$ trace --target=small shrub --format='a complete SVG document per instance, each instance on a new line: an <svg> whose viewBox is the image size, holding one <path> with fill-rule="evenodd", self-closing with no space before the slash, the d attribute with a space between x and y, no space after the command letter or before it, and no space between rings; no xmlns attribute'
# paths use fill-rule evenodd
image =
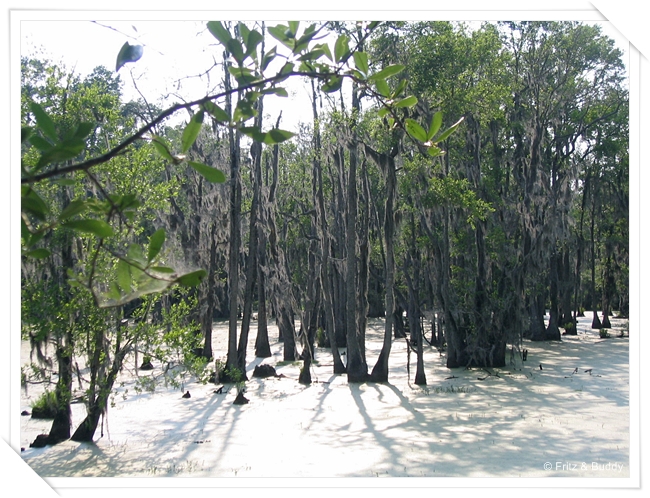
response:
<svg viewBox="0 0 650 498"><path fill-rule="evenodd" d="M600 329L599 332L600 338L608 338L610 337L608 329Z"/></svg>
<svg viewBox="0 0 650 498"><path fill-rule="evenodd" d="M329 338L325 332L322 328L318 328L318 329L316 333L316 345L321 348L329 348L330 346Z"/></svg>
<svg viewBox="0 0 650 498"><path fill-rule="evenodd" d="M47 391L31 404L32 412L32 418L41 419L53 419L57 410L57 402L56 393L53 391Z"/></svg>
<svg viewBox="0 0 650 498"><path fill-rule="evenodd" d="M243 384L245 380L244 375L238 368L232 367L224 367L219 373L219 378L221 382L229 382L234 383L238 385Z"/></svg>

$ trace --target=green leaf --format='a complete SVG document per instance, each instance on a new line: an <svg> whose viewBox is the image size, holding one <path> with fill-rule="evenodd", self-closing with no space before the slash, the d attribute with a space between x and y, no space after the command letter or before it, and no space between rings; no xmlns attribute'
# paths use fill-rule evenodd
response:
<svg viewBox="0 0 650 498"><path fill-rule="evenodd" d="M297 54L303 51L309 47L309 43L317 34L315 30L309 31L310 27L305 32L295 43L293 51L294 54Z"/></svg>
<svg viewBox="0 0 650 498"><path fill-rule="evenodd" d="M25 221L21 216L21 237L23 241L23 244L26 244L28 242L32 235L29 229L29 228L25 222Z"/></svg>
<svg viewBox="0 0 650 498"><path fill-rule="evenodd" d="M188 151L195 141L201 129L204 117L204 113L202 109L200 111L194 114L182 133L181 144L182 142L182 152L184 153Z"/></svg>
<svg viewBox="0 0 650 498"><path fill-rule="evenodd" d="M290 36L289 27L281 24L275 26L271 26L267 28L268 33L273 37L279 41L288 48L293 51L295 45L295 41L294 37Z"/></svg>
<svg viewBox="0 0 650 498"><path fill-rule="evenodd" d="M151 235L148 250L148 261L152 262L159 253L164 243L166 235L165 231L162 227Z"/></svg>
<svg viewBox="0 0 650 498"><path fill-rule="evenodd" d="M427 142L427 134L425 130L414 120L408 117L405 121L405 126L408 133L414 138L422 142Z"/></svg>
<svg viewBox="0 0 650 498"><path fill-rule="evenodd" d="M266 70L271 61L275 58L276 54L276 47L274 47L265 53L262 59L261 69L262 71Z"/></svg>
<svg viewBox="0 0 650 498"><path fill-rule="evenodd" d="M150 268L150 270L160 273L168 274L172 274L176 271L172 268L161 266L155 266Z"/></svg>
<svg viewBox="0 0 650 498"><path fill-rule="evenodd" d="M407 81L405 80L401 80L398 84L395 90L392 94L391 97L394 99L400 96L406 87L407 83Z"/></svg>
<svg viewBox="0 0 650 498"><path fill-rule="evenodd" d="M112 228L108 223L101 220L91 219L86 219L84 220L74 220L65 222L62 226L81 232L95 235L100 238L110 237L115 234Z"/></svg>
<svg viewBox="0 0 650 498"><path fill-rule="evenodd" d="M401 100L394 104L396 108L411 107L412 107L416 105L418 101L416 97L414 96L410 96Z"/></svg>
<svg viewBox="0 0 650 498"><path fill-rule="evenodd" d="M116 73L125 64L129 62L136 62L142 57L143 53L143 46L139 45L130 45L128 41L122 46L119 52L117 57L116 66Z"/></svg>
<svg viewBox="0 0 650 498"><path fill-rule="evenodd" d="M29 139L29 143L38 149L42 152L48 151L53 148L53 144L44 138L38 135L32 135Z"/></svg>
<svg viewBox="0 0 650 498"><path fill-rule="evenodd" d="M390 77L400 73L405 69L405 66L400 64L394 64L396 65L391 65L368 77L369 80L386 79Z"/></svg>
<svg viewBox="0 0 650 498"><path fill-rule="evenodd" d="M233 115L233 121L238 122L244 122L255 116L257 112L253 107L252 103L247 100L243 99L238 102Z"/></svg>
<svg viewBox="0 0 650 498"><path fill-rule="evenodd" d="M63 221L74 216L83 212L88 208L87 202L80 200L74 200L76 201L71 201L61 213L59 217L59 220Z"/></svg>
<svg viewBox="0 0 650 498"><path fill-rule="evenodd" d="M30 104L30 108L35 117L38 127L47 137L56 142L59 140L54 123L52 120L39 104L33 102Z"/></svg>
<svg viewBox="0 0 650 498"><path fill-rule="evenodd" d="M176 159L171 154L169 146L163 138L152 134L152 143L159 155L166 159L175 163Z"/></svg>
<svg viewBox="0 0 650 498"><path fill-rule="evenodd" d="M199 270L182 275L176 279L177 283L183 286L189 287L193 287L199 285L207 274L206 270Z"/></svg>
<svg viewBox="0 0 650 498"><path fill-rule="evenodd" d="M95 126L93 123L83 122L78 124L76 129L73 135L74 138L84 139L94 130Z"/></svg>
<svg viewBox="0 0 650 498"><path fill-rule="evenodd" d="M132 271L131 269L132 274L141 273L140 268L144 268L148 265L144 258L141 246L137 244L131 244L127 251L127 258L131 261ZM134 273L134 270L138 270L138 272Z"/></svg>
<svg viewBox="0 0 650 498"><path fill-rule="evenodd" d="M389 114L390 110L389 108L383 107L381 108L380 108L378 112L378 116L381 118Z"/></svg>
<svg viewBox="0 0 650 498"><path fill-rule="evenodd" d="M29 240L26 244L27 247L32 247L38 243L44 237L45 233L45 231L42 231L32 234Z"/></svg>
<svg viewBox="0 0 650 498"><path fill-rule="evenodd" d="M203 103L203 108L212 116L218 121L224 123L230 123L230 116L218 105L211 101L206 101L208 102Z"/></svg>
<svg viewBox="0 0 650 498"><path fill-rule="evenodd" d="M356 68L365 76L367 76L369 71L368 60L368 55L364 52L354 52L353 56L354 58Z"/></svg>
<svg viewBox="0 0 650 498"><path fill-rule="evenodd" d="M434 145L430 147L429 146L428 152L429 156L433 157L437 157L442 155L445 153L440 148Z"/></svg>
<svg viewBox="0 0 650 498"><path fill-rule="evenodd" d="M107 299L114 301L118 301L121 297L121 293L117 283L113 282L112 281L109 285L109 290L105 295Z"/></svg>
<svg viewBox="0 0 650 498"><path fill-rule="evenodd" d="M215 168L208 166L204 164L191 161L189 161L189 165L205 178L207 180L212 183L223 183L227 180L223 172Z"/></svg>
<svg viewBox="0 0 650 498"><path fill-rule="evenodd" d="M279 87L274 87L272 88L267 88L265 89L260 93L265 94L273 94L282 97L288 97L288 93L285 88Z"/></svg>
<svg viewBox="0 0 650 498"><path fill-rule="evenodd" d="M391 92L389 87L385 79L377 79L375 82L375 86L377 90L381 95L385 97L389 97L391 96Z"/></svg>
<svg viewBox="0 0 650 498"><path fill-rule="evenodd" d="M258 127L240 127L239 130L240 132L258 142L263 143L266 137L266 134L262 132Z"/></svg>
<svg viewBox="0 0 650 498"><path fill-rule="evenodd" d="M336 63L342 60L349 50L349 38L345 34L341 34L337 39L335 43L334 55L334 59Z"/></svg>
<svg viewBox="0 0 650 498"><path fill-rule="evenodd" d="M21 129L21 143L23 143L27 141L32 134L33 133L33 129L31 127L27 126L22 126Z"/></svg>
<svg viewBox="0 0 650 498"><path fill-rule="evenodd" d="M229 66L228 70L235 78L240 85L246 85L251 83L259 79L257 75L251 70L247 68L243 67L237 67Z"/></svg>
<svg viewBox="0 0 650 498"><path fill-rule="evenodd" d="M288 22L289 26L289 30L292 37L295 38L296 35L299 28L299 21L290 21Z"/></svg>
<svg viewBox="0 0 650 498"><path fill-rule="evenodd" d="M86 146L85 141L79 138L72 138L60 143L46 151L44 151L39 160L36 169L39 169L51 163L63 162L69 159L71 159L79 155Z"/></svg>
<svg viewBox="0 0 650 498"><path fill-rule="evenodd" d="M131 292L131 284L132 280L131 273L131 266L126 260L120 259L117 266L117 283L119 287L122 292L127 293Z"/></svg>
<svg viewBox="0 0 650 498"><path fill-rule="evenodd" d="M300 57L297 59L300 61L314 61L325 55L325 54L324 50L320 49L315 49L313 50L308 52L304 54Z"/></svg>
<svg viewBox="0 0 650 498"><path fill-rule="evenodd" d="M225 47L232 38L231 34L229 32L223 25L220 21L211 21L207 23L207 27L211 34Z"/></svg>
<svg viewBox="0 0 650 498"><path fill-rule="evenodd" d="M449 137L459 126L463 121L465 117L461 117L456 123L442 133L435 139L434 143L437 143L442 141Z"/></svg>
<svg viewBox="0 0 650 498"><path fill-rule="evenodd" d="M40 220L45 220L49 211L49 207L41 197L39 194L29 187L22 187L21 192L21 210L31 214Z"/></svg>
<svg viewBox="0 0 650 498"><path fill-rule="evenodd" d="M31 251L25 252L23 255L27 257L31 257L37 259L44 259L50 256L51 252L48 250L43 248L39 248Z"/></svg>
<svg viewBox="0 0 650 498"><path fill-rule="evenodd" d="M240 36L244 43L245 44L247 43L249 35L251 31L244 23L240 21L240 22L237 23L237 29L236 33L238 32Z"/></svg>
<svg viewBox="0 0 650 498"><path fill-rule="evenodd" d="M325 43L324 44L316 45L315 44L314 49L321 49L331 62L333 59L331 51L329 46Z"/></svg>
<svg viewBox="0 0 650 498"><path fill-rule="evenodd" d="M266 136L263 142L268 145L272 145L276 144L281 143L292 138L295 134L291 132L275 128L265 134Z"/></svg>
<svg viewBox="0 0 650 498"><path fill-rule="evenodd" d="M294 63L288 62L287 61L278 74L279 76L286 75L286 77L281 79L276 80L276 82L280 82L285 80L294 69Z"/></svg>
<svg viewBox="0 0 650 498"><path fill-rule="evenodd" d="M233 56L240 66L242 65L245 58L244 53L241 43L236 39L233 38L227 42L226 47Z"/></svg>
<svg viewBox="0 0 650 498"><path fill-rule="evenodd" d="M332 76L326 83L322 85L321 90L327 93L337 92L341 87L343 82L343 78L339 76Z"/></svg>
<svg viewBox="0 0 650 498"><path fill-rule="evenodd" d="M434 135L438 132L442 124L443 116L442 112L439 111L434 114L427 136L427 141L432 139Z"/></svg>
<svg viewBox="0 0 650 498"><path fill-rule="evenodd" d="M245 54L246 56L255 55L257 46L263 41L263 37L260 33L255 30L250 32L246 41L246 49Z"/></svg>
<svg viewBox="0 0 650 498"><path fill-rule="evenodd" d="M162 280L160 279L147 277L138 287L137 292L139 296L155 293L159 293L169 288L172 283L167 280Z"/></svg>

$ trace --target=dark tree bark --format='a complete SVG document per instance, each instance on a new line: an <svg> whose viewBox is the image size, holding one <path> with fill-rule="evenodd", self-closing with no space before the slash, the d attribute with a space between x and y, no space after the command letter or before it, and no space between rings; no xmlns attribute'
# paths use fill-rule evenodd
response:
<svg viewBox="0 0 650 498"><path fill-rule="evenodd" d="M388 363L391 349L395 308L394 290L395 280L395 266L394 243L395 225L394 206L397 182L395 163L393 155L380 154L366 144L366 154L371 157L380 169L386 182L386 197L384 219L385 270L385 322L382 348L378 359L371 373L370 380L374 382L387 382L389 370Z"/></svg>
<svg viewBox="0 0 650 498"><path fill-rule="evenodd" d="M113 359L110 368L106 369L106 364L108 360L103 357L106 353L104 346L106 339L104 330L94 330L93 353L89 365L91 378L86 403L87 415L70 439L79 442L92 442L95 433L102 415L106 413L108 405L108 399L115 381L122 367L124 358L129 350L130 343L122 344L122 324L118 325Z"/></svg>
<svg viewBox="0 0 650 498"><path fill-rule="evenodd" d="M266 358L272 356L269 340L268 331L267 309L266 304L266 276L264 270L266 266L266 238L263 230L259 232L258 256L259 260L258 271L258 310L257 333L255 345L255 355L259 358Z"/></svg>
<svg viewBox="0 0 650 498"><path fill-rule="evenodd" d="M217 245L216 234L217 222L211 223L210 238L210 249L209 266L207 284L207 290L205 298L206 310L202 317L202 328L204 339L203 351L202 356L207 359L211 359L213 355L212 348L212 327L216 301L215 290L215 280L217 261Z"/></svg>
<svg viewBox="0 0 650 498"><path fill-rule="evenodd" d="M280 337L283 342L283 360L288 361L295 361L297 356L295 334L291 301L292 290L287 271L284 253L278 242L276 219L276 194L278 183L279 157L279 148L277 144L273 148L272 171L272 180L269 191L269 201L270 211L268 221L269 234L268 238L271 261L274 305ZM281 113L275 126L279 127Z"/></svg>
<svg viewBox="0 0 650 498"><path fill-rule="evenodd" d="M320 282L326 333L328 337L333 359L333 373L338 374L345 373L346 369L341 359L336 338L335 323L333 305L333 270L330 259L330 238L325 207L322 172L321 153L321 144L320 129L316 104L316 90L312 80L312 107L314 123L314 154L313 165L314 191L316 210L316 229L317 237L320 242L320 262L319 266L320 272Z"/></svg>
<svg viewBox="0 0 650 498"><path fill-rule="evenodd" d="M58 379L55 387L56 409L48 437L48 444L55 444L70 438L72 419L70 403L72 395L72 380L73 376L72 363L72 358L74 347L73 325L71 316L70 323L62 337L56 337L55 355L58 369ZM66 281L65 273L67 269L74 269L73 241L70 234L64 234L65 240L61 250L61 267L56 267L53 260L50 274L56 279L65 299L71 299L69 287ZM67 205L70 201L66 187L62 191L62 205Z"/></svg>
<svg viewBox="0 0 650 498"><path fill-rule="evenodd" d="M405 263L404 274L407 284L409 297L408 308L408 318L410 334L409 347L414 349L416 353L416 373L414 383L417 385L426 385L426 377L424 369L422 332L420 319L419 294L418 284L419 280L419 262L415 253L416 251L415 247L411 246Z"/></svg>
<svg viewBox="0 0 650 498"><path fill-rule="evenodd" d="M347 370L348 382L366 382L368 377L367 366L363 357L362 344L360 344L358 333L359 315L358 311L357 280L358 265L357 258L357 218L358 202L357 181L358 147L355 130L353 130L353 137L349 147L350 153L347 193L346 222L346 246L347 250L346 263L346 298L347 360ZM358 90L355 86L353 90L353 112L359 110Z"/></svg>
<svg viewBox="0 0 650 498"><path fill-rule="evenodd" d="M595 244L595 197L592 192L591 215L590 231L591 269L590 296L590 302L593 314L591 329L602 329L602 324L597 313L597 303L596 294L595 273L596 257Z"/></svg>
<svg viewBox="0 0 650 498"><path fill-rule="evenodd" d="M559 257L557 253L554 253L550 259L550 300L551 304L549 312L549 322L544 335L544 340L560 340L561 338L559 327L558 287L558 282L559 278L558 273Z"/></svg>
<svg viewBox="0 0 650 498"><path fill-rule="evenodd" d="M230 295L229 300L229 329L226 367L231 369L238 368L237 330L238 326L239 302L239 261L241 241L241 211L242 195L240 165L240 132L229 127L230 169L230 194L229 227L230 238L229 242L228 283ZM231 116L233 107L230 93L226 99L226 112ZM231 90L230 74L226 69L225 74L225 84L227 92Z"/></svg>

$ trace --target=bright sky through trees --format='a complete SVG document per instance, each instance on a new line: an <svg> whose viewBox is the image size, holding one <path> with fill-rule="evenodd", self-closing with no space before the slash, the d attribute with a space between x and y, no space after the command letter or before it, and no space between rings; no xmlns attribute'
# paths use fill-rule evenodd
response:
<svg viewBox="0 0 650 498"><path fill-rule="evenodd" d="M124 42L145 45L144 55L137 63L126 65L118 71L124 83L123 89L125 100L136 100L143 97L149 102L167 106L182 100L192 100L215 90L221 83L221 73L222 53L215 40L208 31L204 20L194 21L150 20L146 21L106 20L99 21L81 20L22 20L21 25L21 56L47 57L55 63L60 63L82 75L89 74L98 64L114 70L117 55ZM275 123L279 112L283 109L282 128L297 131L299 121L307 122L311 120L310 90L307 84L293 80L288 82L289 98L269 98L265 100L265 114L269 116L266 123ZM626 52L624 60L627 64L628 42L609 22L601 22L603 33L616 41L618 47ZM267 49L280 44L275 40L270 37L267 41ZM179 119L188 119L183 115L179 115Z"/></svg>

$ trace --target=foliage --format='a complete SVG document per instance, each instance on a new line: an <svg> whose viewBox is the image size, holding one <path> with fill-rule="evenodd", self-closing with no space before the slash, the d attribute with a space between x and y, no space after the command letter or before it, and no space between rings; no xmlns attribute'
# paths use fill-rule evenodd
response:
<svg viewBox="0 0 650 498"><path fill-rule="evenodd" d="M33 418L38 418L43 419L54 418L58 402L57 397L55 392L46 390L43 394L31 403L32 415Z"/></svg>

